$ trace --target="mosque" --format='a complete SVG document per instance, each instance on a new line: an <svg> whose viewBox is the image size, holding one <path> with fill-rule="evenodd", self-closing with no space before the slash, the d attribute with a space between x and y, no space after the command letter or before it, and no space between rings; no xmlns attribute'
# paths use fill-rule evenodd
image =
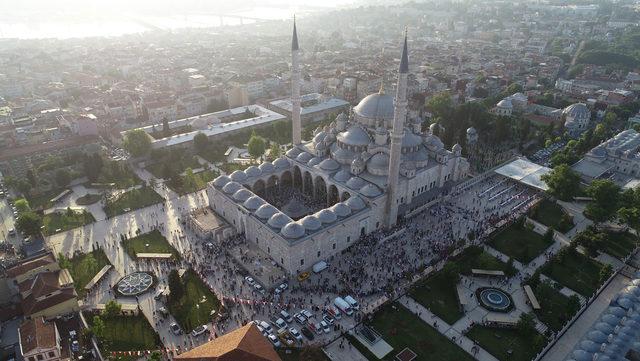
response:
<svg viewBox="0 0 640 361"><path fill-rule="evenodd" d="M398 217L436 201L454 185L468 177L469 163L461 154L462 148L458 143L449 150L445 149L441 140L430 131L423 134L419 120L407 122L407 78L409 70L407 38L405 34L398 75L395 99L381 88L379 92L367 96L348 114L342 113L328 126L316 129L312 141L302 141L301 136L300 105L300 73L298 37L294 21L292 45L292 111L293 147L286 152L286 156L217 178L208 185L207 192L212 209L250 242L254 243L291 274L296 274L347 248L361 237L380 229L390 229L396 224Z"/></svg>

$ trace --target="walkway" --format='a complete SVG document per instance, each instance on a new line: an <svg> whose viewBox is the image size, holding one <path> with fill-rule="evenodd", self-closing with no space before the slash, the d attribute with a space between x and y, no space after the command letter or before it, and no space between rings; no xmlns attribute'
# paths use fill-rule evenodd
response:
<svg viewBox="0 0 640 361"><path fill-rule="evenodd" d="M426 323L433 326L435 321L437 326L435 329L451 340L468 353L480 361L498 361L495 357L477 345L470 339L465 336L424 307L406 295L397 300L400 303L419 317ZM472 349L475 346L478 350L477 354L473 352Z"/></svg>
<svg viewBox="0 0 640 361"><path fill-rule="evenodd" d="M368 361L368 359L360 353L356 347L352 346L350 342L344 337L340 337L328 345L323 348L328 357L333 361ZM343 344L343 348L339 348L341 343Z"/></svg>

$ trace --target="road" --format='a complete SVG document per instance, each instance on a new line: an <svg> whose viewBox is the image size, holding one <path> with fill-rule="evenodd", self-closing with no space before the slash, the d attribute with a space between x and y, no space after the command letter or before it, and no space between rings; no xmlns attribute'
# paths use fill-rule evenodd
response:
<svg viewBox="0 0 640 361"><path fill-rule="evenodd" d="M22 243L22 236L16 233L13 237L8 234L10 229L15 229L15 219L12 213L12 210L6 198L2 198L0 201L0 240L5 240L9 242L14 245L18 250Z"/></svg>

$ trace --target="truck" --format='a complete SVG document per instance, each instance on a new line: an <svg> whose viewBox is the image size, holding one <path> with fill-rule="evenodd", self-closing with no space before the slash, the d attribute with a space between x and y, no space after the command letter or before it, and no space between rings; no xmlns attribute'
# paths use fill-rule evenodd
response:
<svg viewBox="0 0 640 361"><path fill-rule="evenodd" d="M359 305L358 303L352 296L348 295L343 299L355 310L359 310Z"/></svg>
<svg viewBox="0 0 640 361"><path fill-rule="evenodd" d="M340 310L348 316L349 316L353 315L353 311L349 303L340 297L336 297L334 300L334 305Z"/></svg>

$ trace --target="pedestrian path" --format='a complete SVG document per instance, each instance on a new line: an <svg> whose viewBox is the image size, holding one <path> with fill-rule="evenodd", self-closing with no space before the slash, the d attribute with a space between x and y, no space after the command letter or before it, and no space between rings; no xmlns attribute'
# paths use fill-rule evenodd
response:
<svg viewBox="0 0 640 361"><path fill-rule="evenodd" d="M407 296L403 296L398 301L409 310L422 319L426 323L434 327L439 332L451 340L468 353L480 361L498 361L495 357L479 346L473 341L465 336L414 300Z"/></svg>
<svg viewBox="0 0 640 361"><path fill-rule="evenodd" d="M359 352L357 348L352 345L345 337L341 337L336 340L323 348L324 351L327 355L332 361L368 361L368 359Z"/></svg>

